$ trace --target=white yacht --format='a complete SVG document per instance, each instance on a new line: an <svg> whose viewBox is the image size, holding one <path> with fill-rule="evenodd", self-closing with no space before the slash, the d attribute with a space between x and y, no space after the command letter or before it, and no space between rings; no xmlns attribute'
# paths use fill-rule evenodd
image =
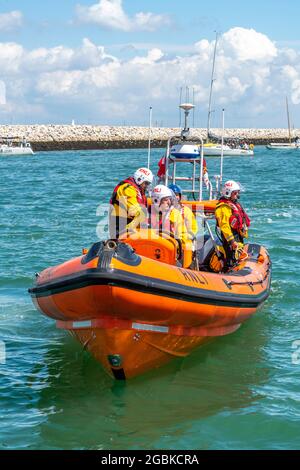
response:
<svg viewBox="0 0 300 470"><path fill-rule="evenodd" d="M271 143L266 146L268 150L295 150L300 149L300 142L293 142L291 143Z"/></svg>
<svg viewBox="0 0 300 470"><path fill-rule="evenodd" d="M289 137L289 142L287 143L282 142L280 143L269 143L266 147L267 149L272 150L295 150L300 149L300 141L299 137L295 137L295 142L292 142L291 128L290 121L290 115L289 110L288 97L286 97L286 104L287 118Z"/></svg>
<svg viewBox="0 0 300 470"><path fill-rule="evenodd" d="M172 155L178 158L196 158L200 156L200 145L191 144L187 142L183 145L173 145L171 149L171 155ZM230 157L239 156L249 156L254 155L253 150L240 148L231 148L230 146L223 144L223 156L232 156ZM220 157L222 154L222 144L203 144L203 153L205 157Z"/></svg>
<svg viewBox="0 0 300 470"><path fill-rule="evenodd" d="M214 51L212 68L209 99L208 109L207 132L207 142L204 146L204 156L209 157L217 157L222 155L222 152L224 157L231 156L254 156L253 146L251 145L252 148L245 146L237 145L233 148L227 144L223 144L223 150L222 148L222 144L217 143L209 142L210 134L212 109L212 101L213 87L215 80L215 70L216 54L217 46L220 34L216 33L216 37Z"/></svg>
<svg viewBox="0 0 300 470"><path fill-rule="evenodd" d="M244 148L240 146L235 148L233 148L226 144L224 144L223 147L223 155L224 157L241 156L252 156L254 155L254 151L252 149L248 148ZM209 144L204 144L204 156L208 157L221 156L222 154L222 144L221 144L207 143Z"/></svg>
<svg viewBox="0 0 300 470"><path fill-rule="evenodd" d="M34 153L29 142L27 142L25 138L13 137L4 137L0 138L0 155L30 155L34 154Z"/></svg>

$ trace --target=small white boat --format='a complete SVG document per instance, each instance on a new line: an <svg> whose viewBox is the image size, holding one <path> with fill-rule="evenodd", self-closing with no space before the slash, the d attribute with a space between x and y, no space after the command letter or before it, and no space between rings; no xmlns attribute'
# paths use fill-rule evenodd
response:
<svg viewBox="0 0 300 470"><path fill-rule="evenodd" d="M32 149L31 144L27 142L25 138L19 139L21 138L7 137L3 137L1 138L0 147L0 155L33 155L34 153Z"/></svg>
<svg viewBox="0 0 300 470"><path fill-rule="evenodd" d="M296 137L294 142L292 142L292 138L290 120L289 106L288 102L288 98L286 96L286 106L287 118L289 137L289 142L287 143L269 143L266 147L267 149L272 150L296 150L300 148L300 141L299 137Z"/></svg>
<svg viewBox="0 0 300 470"><path fill-rule="evenodd" d="M300 149L300 144L296 143L271 143L267 145L266 148L272 150L295 150Z"/></svg>
<svg viewBox="0 0 300 470"><path fill-rule="evenodd" d="M224 157L231 156L229 157L238 156L253 156L255 152L251 149L246 149L238 147L237 148L233 148L227 145L223 145L223 155ZM208 157L221 156L222 152L222 145L220 144L204 144L204 156Z"/></svg>
<svg viewBox="0 0 300 470"><path fill-rule="evenodd" d="M170 150L170 155L177 158L183 158L188 159L199 158L200 154L200 146L190 143L183 144L177 144L172 146ZM223 145L223 156L253 156L254 154L253 150L240 148L233 148L227 145ZM204 144L204 156L209 157L220 157L222 152L222 144Z"/></svg>

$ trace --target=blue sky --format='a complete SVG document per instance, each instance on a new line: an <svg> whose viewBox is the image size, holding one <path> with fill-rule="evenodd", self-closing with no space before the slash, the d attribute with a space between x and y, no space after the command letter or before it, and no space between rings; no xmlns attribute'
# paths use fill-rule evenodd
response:
<svg viewBox="0 0 300 470"><path fill-rule="evenodd" d="M33 47L38 44L42 46L52 46L60 42L67 45L76 46L81 42L81 37L86 35L95 40L107 45L133 41L148 42L159 42L173 44L189 44L197 41L202 35L211 40L214 36L214 30L226 31L232 27L237 26L248 28L253 28L265 34L271 39L277 41L300 41L299 32L300 2L293 0L254 0L250 2L217 0L210 2L198 0L181 1L167 0L162 0L123 0L124 9L130 16L139 11L150 11L158 14L165 13L173 16L175 25L165 30L152 33L139 32L135 33L127 33L105 30L87 25L74 27L68 24L74 17L75 6L79 4L88 6L98 2L87 0L21 0L1 0L0 12L7 12L13 10L23 11L25 19L22 31L4 36L0 31L0 39L4 40L8 37L22 39L22 43L28 47Z"/></svg>
<svg viewBox="0 0 300 470"><path fill-rule="evenodd" d="M147 119L148 108L152 104L157 121L166 125L177 125L177 106L180 87L190 86L194 91L198 108L196 125L206 126L206 119L209 81L215 30L222 33L218 50L214 98L215 116L213 125L218 126L221 107L225 106L228 127L285 127L284 96L289 95L293 122L299 127L300 79L299 59L300 49L299 27L300 3L293 1L266 0L247 3L235 0L207 2L192 0L188 1L100 0L53 0L49 1L25 0L1 0L0 6L0 94L5 89L5 96L0 97L0 123L67 122L75 118L77 122L108 124L144 124Z"/></svg>

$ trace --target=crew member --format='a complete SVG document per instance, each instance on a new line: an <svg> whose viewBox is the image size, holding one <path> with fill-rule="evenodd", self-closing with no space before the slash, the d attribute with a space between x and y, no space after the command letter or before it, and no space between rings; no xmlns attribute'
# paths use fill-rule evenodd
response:
<svg viewBox="0 0 300 470"><path fill-rule="evenodd" d="M149 222L150 228L155 229L173 234L175 238L177 238L184 242L188 241L188 236L185 225L179 210L175 208L174 194L166 185L157 185L153 190L151 196L151 212Z"/></svg>
<svg viewBox="0 0 300 470"><path fill-rule="evenodd" d="M180 213L185 224L189 240L195 240L198 232L198 224L195 216L190 208L182 203L182 190L180 186L175 184L170 184L169 188L175 195Z"/></svg>
<svg viewBox="0 0 300 470"><path fill-rule="evenodd" d="M121 236L126 236L127 232L134 230L140 227L143 221L147 221L147 201L146 192L148 187L153 181L153 173L147 168L139 168L134 174L134 175L120 182L114 189L110 202L110 236L113 238L118 238Z"/></svg>
<svg viewBox="0 0 300 470"><path fill-rule="evenodd" d="M222 195L217 204L215 214L217 225L219 229L226 255L226 262L227 268L233 265L239 258L243 251L244 245L244 238L248 238L248 229L250 225L250 220L244 209L238 201L240 197L241 188L240 184L232 180L228 180L224 185L222 189Z"/></svg>

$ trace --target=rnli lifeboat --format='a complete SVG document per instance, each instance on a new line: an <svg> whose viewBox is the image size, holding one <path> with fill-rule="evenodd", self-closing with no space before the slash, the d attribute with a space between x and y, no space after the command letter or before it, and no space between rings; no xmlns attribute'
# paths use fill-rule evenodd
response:
<svg viewBox="0 0 300 470"><path fill-rule="evenodd" d="M249 244L245 246L246 258L238 263L229 273L209 273L208 261L214 249L211 238L205 239L197 251L197 269L188 269L184 251L175 239L164 233L159 235L150 230L142 230L125 240L120 241L112 240L97 242L83 255L54 267L49 268L37 275L35 284L29 291L35 305L42 313L56 321L57 327L69 331L96 359L113 378L123 380L142 374L151 369L162 366L174 358L187 356L196 348L215 337L226 335L234 332L257 311L269 295L271 276L271 264L267 249L257 244Z"/></svg>

